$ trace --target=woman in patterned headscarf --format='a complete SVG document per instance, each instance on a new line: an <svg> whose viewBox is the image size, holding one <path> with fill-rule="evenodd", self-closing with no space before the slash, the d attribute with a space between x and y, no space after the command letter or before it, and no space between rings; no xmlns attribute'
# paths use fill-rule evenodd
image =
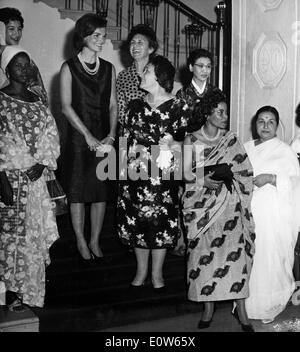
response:
<svg viewBox="0 0 300 352"><path fill-rule="evenodd" d="M46 184L45 178L47 171L56 169L56 161L60 150L58 133L54 119L49 110L44 104L39 97L27 89L27 82L31 67L30 58L27 52L18 46L6 46L2 54L1 67L9 79L10 84L0 91L0 235L0 278L5 284L6 288L14 298L9 307L14 310L22 310L24 305L42 307L44 303L45 289L45 266L50 263L49 248L58 237L58 232L53 208Z"/></svg>

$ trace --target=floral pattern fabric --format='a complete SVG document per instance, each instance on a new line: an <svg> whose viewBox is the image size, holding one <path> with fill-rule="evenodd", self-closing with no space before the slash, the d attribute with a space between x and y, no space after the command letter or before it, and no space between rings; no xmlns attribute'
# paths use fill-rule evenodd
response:
<svg viewBox="0 0 300 352"><path fill-rule="evenodd" d="M159 169L155 177L152 172L157 167L156 162L159 152L158 142L167 133L171 134L175 140L182 141L185 135L187 121L189 114L188 106L181 100L173 98L165 102L153 110L143 99L137 99L130 102L125 121L125 135L128 146L128 154L126 166L129 174L135 172L145 176L135 180L131 178L120 182L120 187L118 205L118 233L122 242L127 245L138 248L158 249L174 247L176 243L178 231L177 217L178 193L178 181L172 180L172 175L179 169L178 159L172 161L170 179L165 178L165 171ZM121 170L121 175L125 176L126 170ZM155 154L153 146L157 146Z"/></svg>
<svg viewBox="0 0 300 352"><path fill-rule="evenodd" d="M29 103L12 98L0 92L0 170L5 172L13 189L14 201L13 206L6 206L0 202L0 279L5 282L6 289L15 292L22 297L22 302L31 306L42 307L44 303L45 289L45 266L50 263L49 248L58 237L58 232L52 204L47 188L45 178L48 169L56 170L56 160L59 155L59 138L55 122L50 112L41 102ZM31 182L24 172L36 163L40 163L46 166L43 174L39 180Z"/></svg>

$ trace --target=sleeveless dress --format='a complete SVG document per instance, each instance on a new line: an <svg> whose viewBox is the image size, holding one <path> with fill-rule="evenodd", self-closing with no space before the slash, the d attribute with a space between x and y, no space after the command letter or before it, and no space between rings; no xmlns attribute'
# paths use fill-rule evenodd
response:
<svg viewBox="0 0 300 352"><path fill-rule="evenodd" d="M99 58L100 62L100 67L97 75L89 75L83 68L76 56L67 61L72 77L72 107L84 124L96 139L101 140L108 135L110 128L109 107L110 103L112 67L111 63ZM93 203L106 201L108 199L107 182L99 180L96 175L96 169L98 164L103 158L96 157L96 152L90 150L85 140L84 136L80 133L68 123L66 144L63 156L61 178L62 183L70 203Z"/></svg>

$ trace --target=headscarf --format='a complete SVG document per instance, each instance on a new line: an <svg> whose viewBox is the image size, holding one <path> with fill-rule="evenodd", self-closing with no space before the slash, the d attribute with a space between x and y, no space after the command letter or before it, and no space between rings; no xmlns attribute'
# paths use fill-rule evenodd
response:
<svg viewBox="0 0 300 352"><path fill-rule="evenodd" d="M7 45L3 51L1 58L1 69L5 72L8 65L13 58L13 57L22 52L26 53L29 57L31 60L30 54L24 49L21 46L17 45Z"/></svg>

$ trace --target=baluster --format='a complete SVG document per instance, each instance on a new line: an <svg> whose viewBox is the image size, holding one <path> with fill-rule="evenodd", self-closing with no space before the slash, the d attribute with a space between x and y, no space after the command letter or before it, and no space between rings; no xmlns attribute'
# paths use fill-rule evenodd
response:
<svg viewBox="0 0 300 352"><path fill-rule="evenodd" d="M170 12L169 3L168 5L165 1L164 6L164 29L163 48L163 52L165 57L168 57L169 55L169 41L170 33L169 28Z"/></svg>
<svg viewBox="0 0 300 352"><path fill-rule="evenodd" d="M219 72L219 88L223 90L223 86L224 82L223 83L224 75L224 35L225 17L226 5L224 1L222 1L217 5L216 10L217 14L218 18L217 17L218 33L218 54L219 60L218 64Z"/></svg>
<svg viewBox="0 0 300 352"><path fill-rule="evenodd" d="M69 10L71 7L71 0L65 0L65 9Z"/></svg>
<svg viewBox="0 0 300 352"><path fill-rule="evenodd" d="M119 29L118 40L121 40L122 36L122 20L123 4L123 0L118 0L117 3L117 7L116 11L117 15L116 25L121 29Z"/></svg>
<svg viewBox="0 0 300 352"><path fill-rule="evenodd" d="M77 7L77 8L79 11L83 11L83 5L84 7L83 2L83 0L78 0Z"/></svg>
<svg viewBox="0 0 300 352"><path fill-rule="evenodd" d="M133 27L134 19L134 0L129 0L128 18L128 31L129 33L132 27Z"/></svg>

